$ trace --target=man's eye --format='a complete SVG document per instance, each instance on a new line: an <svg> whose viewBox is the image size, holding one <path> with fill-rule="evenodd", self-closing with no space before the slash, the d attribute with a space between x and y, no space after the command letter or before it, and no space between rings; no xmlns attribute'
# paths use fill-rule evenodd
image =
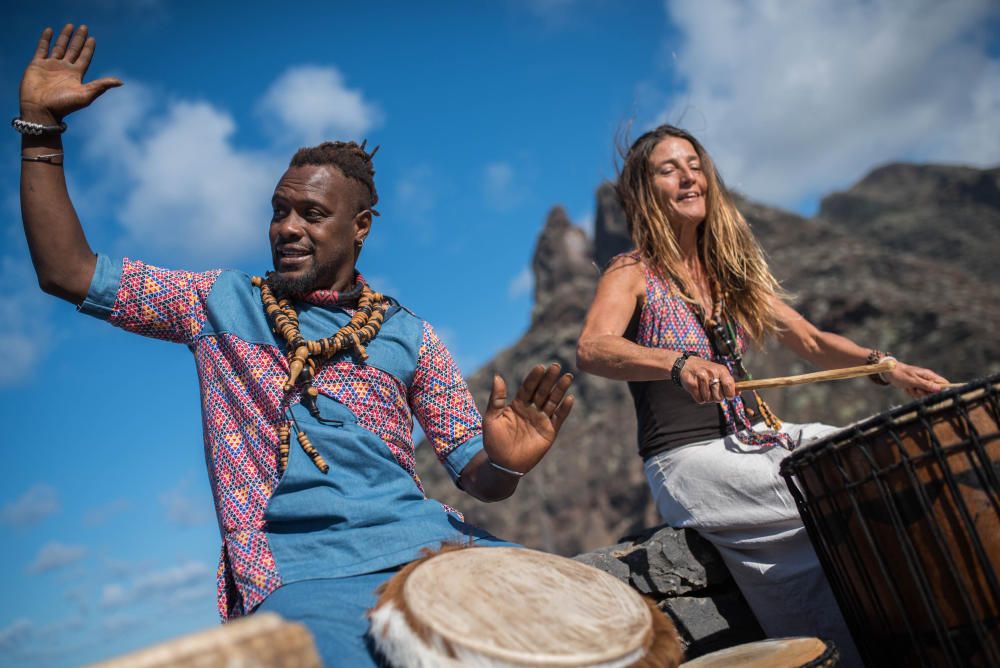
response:
<svg viewBox="0 0 1000 668"><path fill-rule="evenodd" d="M272 219L279 219L284 217L285 213L284 209L278 208L274 208L272 212Z"/></svg>

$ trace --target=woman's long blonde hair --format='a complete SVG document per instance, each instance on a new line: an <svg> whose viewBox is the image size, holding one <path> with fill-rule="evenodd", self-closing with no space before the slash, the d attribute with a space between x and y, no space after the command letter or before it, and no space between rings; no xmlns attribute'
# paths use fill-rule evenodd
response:
<svg viewBox="0 0 1000 668"><path fill-rule="evenodd" d="M687 299L692 301L689 290L678 268L683 266L680 248L654 188L650 156L657 143L668 137L678 137L690 142L698 155L707 183L705 219L699 231L699 255L712 286L725 300L727 313L757 342L779 328L771 304L775 296L783 297L784 293L769 269L763 252L746 221L735 206L707 151L691 134L672 125L661 125L639 137L624 154L617 184L617 191L623 206L632 240L643 261L662 276L672 278Z"/></svg>

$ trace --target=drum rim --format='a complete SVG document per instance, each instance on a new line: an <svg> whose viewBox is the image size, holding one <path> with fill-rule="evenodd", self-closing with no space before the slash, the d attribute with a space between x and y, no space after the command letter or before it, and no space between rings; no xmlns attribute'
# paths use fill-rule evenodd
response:
<svg viewBox="0 0 1000 668"><path fill-rule="evenodd" d="M797 642L815 640L822 644L823 650L819 654L800 665L796 668L825 668L834 664L829 662L839 660L839 651L833 642L817 636L783 636L742 643L704 654L681 664L678 668L685 668L689 666L697 668L701 660L714 657L718 658L728 652L751 645L772 645L777 643L790 641Z"/></svg>
<svg viewBox="0 0 1000 668"><path fill-rule="evenodd" d="M471 547L466 549L443 552L417 565L410 574L411 578L428 563L437 560L439 568L446 560L455 559L471 550L488 550L493 555L505 553L519 555L529 554L544 560L566 562L613 587L623 588L638 597L643 616L647 623L643 630L634 634L627 646L615 650L607 649L601 652L580 653L574 656L543 655L508 649L460 636L451 629L433 628L435 632L449 644L492 658L512 662L531 662L540 666L569 667L606 662L641 659L648 650L648 642L653 629L653 615L639 593L617 578L601 570L569 558L523 547ZM411 614L418 615L406 596L410 579L403 586L402 603L410 609Z"/></svg>
<svg viewBox="0 0 1000 668"><path fill-rule="evenodd" d="M948 389L924 398L914 400L902 405L872 416L795 450L782 460L779 466L779 473L786 478L796 476L798 472L791 469L796 466L809 464L815 459L825 454L830 449L861 437L867 436L887 426L905 426L920 419L940 412L955 405L959 399L974 398L985 395L990 388L1000 392L1000 373L991 376L975 380L960 387Z"/></svg>

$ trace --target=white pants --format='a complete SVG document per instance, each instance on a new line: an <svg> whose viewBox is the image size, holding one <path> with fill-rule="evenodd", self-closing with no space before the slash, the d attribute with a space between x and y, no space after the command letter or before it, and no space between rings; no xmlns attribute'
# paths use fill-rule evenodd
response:
<svg viewBox="0 0 1000 668"><path fill-rule="evenodd" d="M779 445L762 447L743 444L734 435L668 450L647 460L645 470L657 507L663 519L674 528L691 528L715 545L740 589L768 637L809 636L832 640L840 650L842 666L862 666L861 662L790 493L778 470L780 462L790 452ZM785 424L781 430L802 445L839 430L827 425L813 423L801 425Z"/></svg>

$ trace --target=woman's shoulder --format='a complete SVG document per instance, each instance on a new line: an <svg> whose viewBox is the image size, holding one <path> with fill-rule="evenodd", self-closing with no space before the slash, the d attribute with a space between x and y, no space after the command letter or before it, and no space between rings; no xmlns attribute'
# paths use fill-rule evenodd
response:
<svg viewBox="0 0 1000 668"><path fill-rule="evenodd" d="M646 263L638 252L633 250L616 255L605 266L601 276L599 291L611 291L620 296L625 293L631 294L641 301L644 301L646 292L648 291L651 274Z"/></svg>
<svg viewBox="0 0 1000 668"><path fill-rule="evenodd" d="M646 264L639 252L635 250L631 250L619 254L611 258L605 266L604 271L619 270L624 269L628 270L646 272Z"/></svg>

